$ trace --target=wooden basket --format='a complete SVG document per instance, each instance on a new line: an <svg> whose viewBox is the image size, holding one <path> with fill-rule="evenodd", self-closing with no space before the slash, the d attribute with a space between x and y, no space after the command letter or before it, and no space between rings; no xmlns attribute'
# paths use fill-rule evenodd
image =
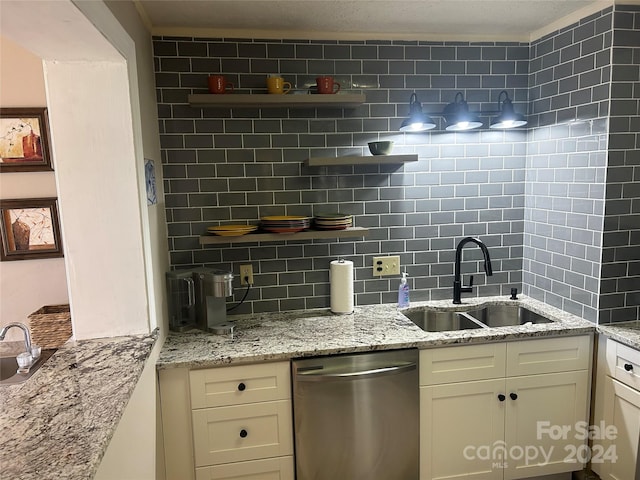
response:
<svg viewBox="0 0 640 480"><path fill-rule="evenodd" d="M69 304L64 304L60 305L53 305L43 306L38 310L29 315L31 335L33 344L41 346L44 349L59 348L71 337L72 333L70 310Z"/></svg>

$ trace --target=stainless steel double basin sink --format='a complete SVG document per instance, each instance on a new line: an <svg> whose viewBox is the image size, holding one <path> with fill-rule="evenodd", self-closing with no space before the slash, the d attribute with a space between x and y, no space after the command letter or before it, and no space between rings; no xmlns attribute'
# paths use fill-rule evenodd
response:
<svg viewBox="0 0 640 480"><path fill-rule="evenodd" d="M401 312L414 323L425 331L434 332L450 331L523 325L529 324L549 323L553 321L520 305L499 304L495 305L487 305L464 311L439 311L423 307L410 308Z"/></svg>

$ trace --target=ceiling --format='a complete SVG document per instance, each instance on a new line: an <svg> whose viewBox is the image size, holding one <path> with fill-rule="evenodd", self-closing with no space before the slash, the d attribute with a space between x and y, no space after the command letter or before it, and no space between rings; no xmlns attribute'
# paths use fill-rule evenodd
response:
<svg viewBox="0 0 640 480"><path fill-rule="evenodd" d="M134 0L155 35L171 35L258 38L326 39L460 40L530 41L612 4L614 0L279 0ZM627 0L623 3L634 3L638 0Z"/></svg>

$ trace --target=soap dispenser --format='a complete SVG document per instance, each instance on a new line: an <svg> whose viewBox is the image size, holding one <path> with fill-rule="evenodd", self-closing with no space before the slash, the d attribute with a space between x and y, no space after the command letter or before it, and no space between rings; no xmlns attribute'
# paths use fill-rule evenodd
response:
<svg viewBox="0 0 640 480"><path fill-rule="evenodd" d="M407 281L407 272L403 272L398 291L398 308L404 308L409 307L410 303L409 296L409 285Z"/></svg>

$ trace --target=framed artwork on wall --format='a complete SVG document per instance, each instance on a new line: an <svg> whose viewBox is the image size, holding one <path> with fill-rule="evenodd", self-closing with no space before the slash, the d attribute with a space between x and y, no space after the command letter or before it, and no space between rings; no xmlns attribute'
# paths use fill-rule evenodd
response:
<svg viewBox="0 0 640 480"><path fill-rule="evenodd" d="M0 231L1 239L0 260L5 261L62 257L63 255L57 207L57 198L36 198L34 199L22 199L0 200Z"/></svg>
<svg viewBox="0 0 640 480"><path fill-rule="evenodd" d="M0 172L20 172L49 171L53 170L50 153L49 142L49 128L46 108L0 108Z"/></svg>

